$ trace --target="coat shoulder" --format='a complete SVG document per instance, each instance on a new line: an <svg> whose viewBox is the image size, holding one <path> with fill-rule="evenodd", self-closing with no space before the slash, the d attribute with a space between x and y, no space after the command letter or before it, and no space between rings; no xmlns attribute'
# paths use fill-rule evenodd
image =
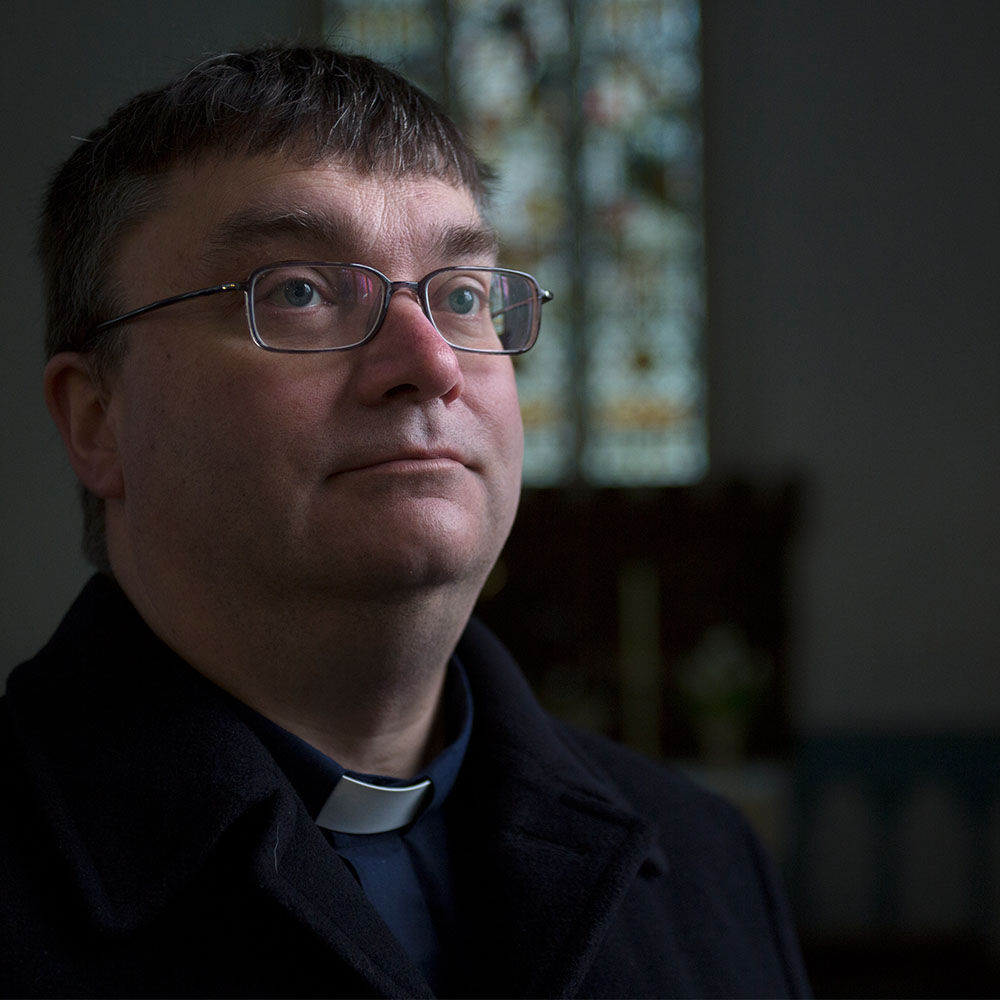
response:
<svg viewBox="0 0 1000 1000"><path fill-rule="evenodd" d="M678 767L668 762L655 759L601 735L555 719L553 723L566 744L592 772L613 786L636 811L656 819L665 832L687 830L695 823L744 827L743 815L726 800L696 783Z"/></svg>

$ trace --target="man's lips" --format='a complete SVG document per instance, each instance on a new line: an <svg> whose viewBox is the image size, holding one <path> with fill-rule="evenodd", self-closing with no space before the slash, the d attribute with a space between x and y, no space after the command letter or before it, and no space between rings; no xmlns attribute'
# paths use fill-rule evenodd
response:
<svg viewBox="0 0 1000 1000"><path fill-rule="evenodd" d="M450 469L467 466L468 462L463 455L451 449L412 449L408 448L370 455L358 456L342 463L335 471L335 475L369 470L374 471L380 470L404 472L408 471L425 472Z"/></svg>

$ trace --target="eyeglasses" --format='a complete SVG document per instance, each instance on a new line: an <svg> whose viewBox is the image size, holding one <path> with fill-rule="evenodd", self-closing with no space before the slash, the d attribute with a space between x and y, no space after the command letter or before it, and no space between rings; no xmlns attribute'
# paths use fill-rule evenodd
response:
<svg viewBox="0 0 1000 1000"><path fill-rule="evenodd" d="M130 311L97 325L98 332L169 305L223 292L240 291L245 295L247 317L253 342L265 350L290 353L341 351L361 346L373 338L383 324L393 295L404 290L413 292L427 318L450 346L461 351L485 354L521 354L533 347L540 327L541 305L554 297L527 273L506 269L476 266L438 268L418 281L391 281L382 273L366 265L322 262L284 262L255 269L245 281L228 283L172 296Z"/></svg>

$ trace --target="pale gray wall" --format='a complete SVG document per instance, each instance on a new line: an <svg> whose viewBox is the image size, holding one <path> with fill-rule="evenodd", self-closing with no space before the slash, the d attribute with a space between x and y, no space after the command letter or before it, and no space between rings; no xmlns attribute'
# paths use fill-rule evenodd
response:
<svg viewBox="0 0 1000 1000"><path fill-rule="evenodd" d="M705 11L712 446L716 473L801 474L808 483L808 518L794 562L795 711L802 726L973 726L1000 722L998 597L1000 561L996 510L1000 504L1000 332L997 315L1000 154L997 54L1000 49L1000 6L988 0L811 0L708 0ZM161 6L108 0L55 3L5 5L2 185L6 237L0 279L4 303L2 464L6 486L0 545L0 673L42 643L87 571L76 553L78 528L72 482L39 396L40 292L31 249L41 178L121 99L184 66L201 52L315 28L315 2L172 3Z"/></svg>
<svg viewBox="0 0 1000 1000"><path fill-rule="evenodd" d="M1000 157L1000 5L990 0L806 0L708 0L705 9L705 49L711 335L710 404L715 469L804 475L808 489L807 519L795 564L796 713L803 726L913 727L985 726L1000 723Z"/></svg>

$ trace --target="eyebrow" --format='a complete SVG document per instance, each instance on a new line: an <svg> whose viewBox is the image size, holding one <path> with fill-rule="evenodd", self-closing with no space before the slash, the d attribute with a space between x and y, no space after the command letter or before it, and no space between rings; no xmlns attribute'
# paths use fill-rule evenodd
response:
<svg viewBox="0 0 1000 1000"><path fill-rule="evenodd" d="M363 230L355 221L321 207L278 209L249 206L225 218L209 232L201 258L202 265L211 269L260 247L262 243L284 238L305 239L342 249L360 245L366 240ZM488 256L495 259L499 248L499 239L495 230L485 223L475 224L431 224L425 233L421 252L432 259L446 263L461 262L463 257Z"/></svg>

